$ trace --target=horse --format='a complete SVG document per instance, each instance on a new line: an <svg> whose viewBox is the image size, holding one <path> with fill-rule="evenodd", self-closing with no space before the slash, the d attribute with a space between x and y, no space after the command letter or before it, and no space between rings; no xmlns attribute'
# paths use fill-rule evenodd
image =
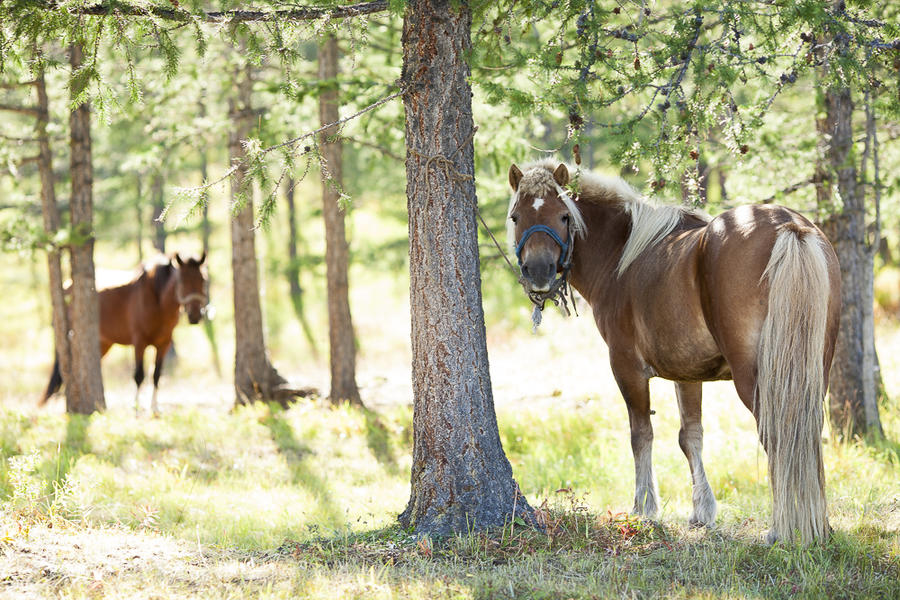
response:
<svg viewBox="0 0 900 600"><path fill-rule="evenodd" d="M610 367L627 407L635 469L634 513L655 519L661 503L651 460L653 434L648 381L654 376L674 381L680 416L679 444L691 469L693 510L688 520L692 526L714 526L717 508L702 462L701 386L704 381L731 379L743 404L755 417L759 439L767 453L774 517L767 542L811 543L824 539L832 532L827 517L822 454L823 408L840 316L840 271L837 257L827 238L812 222L791 209L774 205L749 205L728 210L713 218L699 211L650 203L620 178L578 171L569 191L570 166L546 158L520 169L513 163L508 174L512 190L506 231L518 258L523 286L535 305L536 324L545 300L564 303L569 284L588 302L600 333L608 346Z"/></svg>
<svg viewBox="0 0 900 600"><path fill-rule="evenodd" d="M135 360L134 380L137 386L135 398L135 415L139 410L139 391L144 378L144 354L148 346L155 347L155 364L151 408L154 415L158 415L157 393L165 356L172 343L172 335L183 307L191 324L200 323L208 303L207 287L208 283L205 266L206 252L199 259L192 257L184 259L176 252L173 259L166 257L148 265L142 265L138 274L127 283L98 289L101 356L105 356L113 344L134 346ZM41 406L62 386L62 379L57 356L48 386L40 401Z"/></svg>

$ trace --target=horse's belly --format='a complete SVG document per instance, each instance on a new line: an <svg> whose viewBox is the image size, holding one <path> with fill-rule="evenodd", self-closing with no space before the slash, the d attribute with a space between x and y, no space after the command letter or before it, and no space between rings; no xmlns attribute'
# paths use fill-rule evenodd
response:
<svg viewBox="0 0 900 600"><path fill-rule="evenodd" d="M731 369L710 335L691 338L687 336L682 337L680 342L665 344L658 338L655 343L651 342L645 345L644 360L651 369L653 375L676 381L694 382L727 379L731 379Z"/></svg>
<svg viewBox="0 0 900 600"><path fill-rule="evenodd" d="M653 375L674 381L693 382L720 380L730 380L732 376L730 367L723 357L719 357L678 365L662 364L658 366L651 365L653 369Z"/></svg>

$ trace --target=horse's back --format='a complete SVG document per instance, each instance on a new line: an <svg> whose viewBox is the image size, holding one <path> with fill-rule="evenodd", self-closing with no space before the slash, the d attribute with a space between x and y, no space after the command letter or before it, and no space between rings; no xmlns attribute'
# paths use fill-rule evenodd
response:
<svg viewBox="0 0 900 600"><path fill-rule="evenodd" d="M747 205L728 210L711 220L703 234L701 242L701 264L704 281L704 290L711 299L724 300L729 305L742 306L741 311L747 310L757 315L765 315L765 301L755 303L760 307L755 310L748 306L751 300L765 298L768 293L768 287L762 279L772 254L777 235L787 226L817 239L824 250L830 273L839 267L833 249L825 236L814 224L801 214L786 207L775 205Z"/></svg>
<svg viewBox="0 0 900 600"><path fill-rule="evenodd" d="M107 269L96 269L95 274L95 284L99 294L108 289L121 287L129 285L139 279L143 272L143 268L133 269Z"/></svg>
<svg viewBox="0 0 900 600"><path fill-rule="evenodd" d="M833 249L825 236L812 222L793 210L778 205L748 205L729 210L714 218L704 232L700 247L701 299L709 328L734 371L755 372L760 332L768 312L769 302L769 286L765 275L779 233L786 229L805 237L810 236L821 245L831 285L830 290L827 335L833 338L839 316L839 265Z"/></svg>
<svg viewBox="0 0 900 600"><path fill-rule="evenodd" d="M106 344L133 345L135 336L135 319L140 309L145 286L145 274L144 270L134 271L116 271L104 270L102 278L97 278L98 284L98 300L100 312L100 325L101 341Z"/></svg>

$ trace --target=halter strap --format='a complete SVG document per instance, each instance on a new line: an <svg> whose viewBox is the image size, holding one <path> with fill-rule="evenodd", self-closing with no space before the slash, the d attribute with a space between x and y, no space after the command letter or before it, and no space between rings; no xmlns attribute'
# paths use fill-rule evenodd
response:
<svg viewBox="0 0 900 600"><path fill-rule="evenodd" d="M525 244L532 234L540 232L548 235L560 246L561 250L558 262L559 268L564 268L568 255L569 245L561 239L559 235L553 229L546 225L542 224L538 224L530 227L524 232L520 241L516 248L515 252L519 265L522 265L521 254Z"/></svg>
<svg viewBox="0 0 900 600"><path fill-rule="evenodd" d="M540 232L548 234L562 248L558 264L562 272L554 280L547 291L543 292L529 291L524 278L520 277L519 282L523 287L534 306L532 317L533 323L533 332L535 332L541 321L541 315L546 301L550 300L562 310L567 317L569 313L567 298L570 293L568 282L568 275L573 263L574 239L573 225L570 218L567 228L569 243L563 242L557 233L549 227L541 224L530 227L524 233L516 249L516 254L520 267L522 266L521 253L525 242L533 233ZM575 309L574 299L571 306Z"/></svg>
<svg viewBox="0 0 900 600"><path fill-rule="evenodd" d="M198 300L206 304L207 298L206 294L197 292L182 296L176 292L176 296L177 301L180 305L184 305L189 302L193 300Z"/></svg>

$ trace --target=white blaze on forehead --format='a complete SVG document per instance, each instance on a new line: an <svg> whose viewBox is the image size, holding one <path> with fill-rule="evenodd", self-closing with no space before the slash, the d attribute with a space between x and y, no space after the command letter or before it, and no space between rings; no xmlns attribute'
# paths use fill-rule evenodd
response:
<svg viewBox="0 0 900 600"><path fill-rule="evenodd" d="M545 201L543 198L535 198L533 202L533 207L535 211L539 211L539 210L543 205Z"/></svg>

